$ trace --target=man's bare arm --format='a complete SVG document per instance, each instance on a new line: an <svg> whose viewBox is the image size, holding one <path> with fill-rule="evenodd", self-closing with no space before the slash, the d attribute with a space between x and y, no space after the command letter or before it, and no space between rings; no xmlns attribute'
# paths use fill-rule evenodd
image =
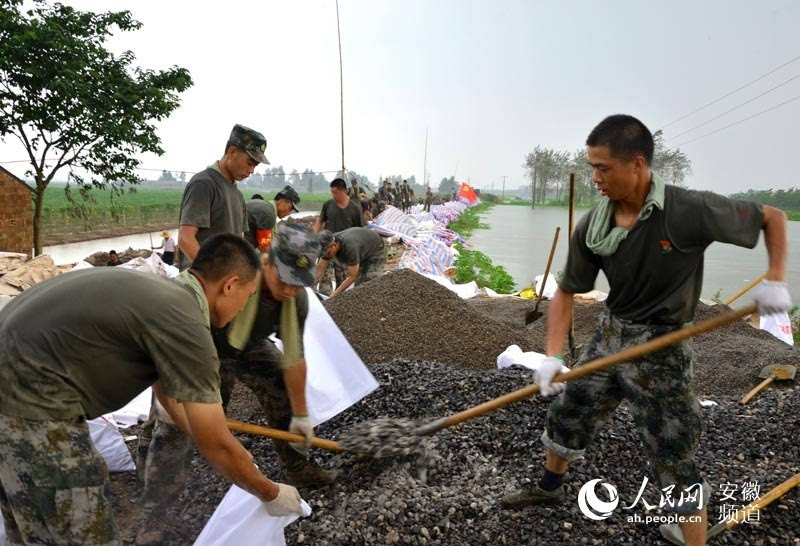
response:
<svg viewBox="0 0 800 546"><path fill-rule="evenodd" d="M199 228L195 226L182 225L179 227L178 240L178 244L182 253L191 261L194 260L200 247L200 245L196 238Z"/></svg>
<svg viewBox="0 0 800 546"><path fill-rule="evenodd" d="M764 217L764 222L763 226L765 243L767 249L769 262L768 267L767 280L784 282L786 278L788 243L787 245L787 221L785 213L777 208L763 205Z"/></svg>
<svg viewBox="0 0 800 546"><path fill-rule="evenodd" d="M332 293L330 297L332 298L345 291L351 285L355 282L358 275L359 267L358 263L355 265L347 267L347 277L343 281L341 285Z"/></svg>
<svg viewBox="0 0 800 546"><path fill-rule="evenodd" d="M567 337L572 319L572 306L573 294L565 292L558 288L554 298L550 304L547 315L547 335L546 352L548 356L558 355L563 356L564 347Z"/></svg>

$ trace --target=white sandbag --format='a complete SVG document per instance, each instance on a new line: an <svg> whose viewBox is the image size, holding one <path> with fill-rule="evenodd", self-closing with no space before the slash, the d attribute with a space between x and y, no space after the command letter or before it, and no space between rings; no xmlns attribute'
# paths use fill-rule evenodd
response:
<svg viewBox="0 0 800 546"><path fill-rule="evenodd" d="M552 299L555 295L557 287L557 282L555 276L549 272L543 295L544 298ZM541 290L541 286L543 275L537 275L534 280L536 293L538 294L542 293Z"/></svg>
<svg viewBox="0 0 800 546"><path fill-rule="evenodd" d="M528 352L523 352L519 346L515 345L511 345L502 353L497 358L497 365L499 369L510 367L514 365L518 365L536 371L542 362L542 361L548 357L544 354L532 351ZM562 365L560 373L566 373L571 370L567 367Z"/></svg>
<svg viewBox="0 0 800 546"><path fill-rule="evenodd" d="M141 393L122 408L112 412L105 416L112 418L119 428L123 429L137 424L139 420L146 420L149 414L152 400L152 389L149 387Z"/></svg>
<svg viewBox="0 0 800 546"><path fill-rule="evenodd" d="M760 323L759 328L767 331L777 338L791 346L795 345L792 332L791 321L787 312L783 312L764 316L760 316Z"/></svg>
<svg viewBox="0 0 800 546"><path fill-rule="evenodd" d="M111 420L101 417L87 421L88 426L91 438L98 452L104 459L109 472L122 472L131 470L135 470L135 465L128 449L116 425Z"/></svg>
<svg viewBox="0 0 800 546"><path fill-rule="evenodd" d="M5 295L0 294L0 309L1 309L11 301L13 300L13 296Z"/></svg>
<svg viewBox="0 0 800 546"><path fill-rule="evenodd" d="M226 546L230 545L243 546L285 546L284 528L300 517L296 515L280 517L269 516L262 502L256 497L236 486L232 486L216 509L196 540L193 546ZM303 517L311 515L311 507L302 500Z"/></svg>
<svg viewBox="0 0 800 546"><path fill-rule="evenodd" d="M94 266L84 260L82 260L78 262L69 270L72 271L77 271L85 269L94 268Z"/></svg>
<svg viewBox="0 0 800 546"><path fill-rule="evenodd" d="M423 276L438 283L439 284L449 289L463 299L469 299L476 296L479 291L478 284L474 281L470 281L469 283L459 284L454 284L451 280L444 276L426 273L422 273Z"/></svg>
<svg viewBox="0 0 800 546"><path fill-rule="evenodd" d="M309 304L309 308L304 329L304 349L307 366L306 395L310 419L315 426L335 416L360 400L379 386L377 382L351 346L311 289L306 287Z"/></svg>

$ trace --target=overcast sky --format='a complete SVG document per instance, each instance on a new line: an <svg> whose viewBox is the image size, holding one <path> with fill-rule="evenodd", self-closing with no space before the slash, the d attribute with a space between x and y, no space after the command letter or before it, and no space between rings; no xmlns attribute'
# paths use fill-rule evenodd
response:
<svg viewBox="0 0 800 546"><path fill-rule="evenodd" d="M525 184L524 157L537 145L570 151L582 147L589 130L607 114L623 112L637 116L654 131L800 55L800 1L743 0L644 2L638 1L340 0L344 81L345 165L373 179L394 173L422 178L426 128L428 132L427 168L432 184L452 175L482 188L501 187L503 174L508 188ZM159 127L165 155L143 157L146 168L197 171L219 158L232 125L239 122L261 131L268 140L267 158L286 169L336 170L341 164L337 35L335 1L256 1L192 2L136 0L98 1L65 1L82 10L129 9L143 24L142 30L118 35L111 42L113 50L131 49L142 67L156 69L176 65L189 69L195 85L183 95L181 107ZM713 135L680 146L694 163L689 187L722 192L799 186L793 172L800 104L798 100ZM681 144L800 95L800 78L684 136L680 134L800 74L800 59L751 86L664 130L669 145ZM8 138L0 148L0 162L26 157ZM5 164L13 172L22 175L22 164Z"/></svg>

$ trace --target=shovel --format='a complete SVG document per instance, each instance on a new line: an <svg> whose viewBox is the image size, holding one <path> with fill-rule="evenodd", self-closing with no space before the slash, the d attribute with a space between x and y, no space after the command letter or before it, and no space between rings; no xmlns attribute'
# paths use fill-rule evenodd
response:
<svg viewBox="0 0 800 546"><path fill-rule="evenodd" d="M747 404L755 395L768 386L775 380L790 380L794 379L797 370L795 366L791 365L768 365L762 369L758 376L765 379L761 383L743 397L740 401L741 404Z"/></svg>
<svg viewBox="0 0 800 546"><path fill-rule="evenodd" d="M721 533L730 529L749 518L751 514L758 512L758 511L784 495L793 488L800 484L800 474L796 474L774 488L764 495L738 511L728 519L724 519L712 527L707 534L707 543ZM659 529L664 538L671 543L680 546L685 544L682 532L678 524L661 525Z"/></svg>
<svg viewBox="0 0 800 546"><path fill-rule="evenodd" d="M641 357L654 351L665 348L702 333L716 329L734 322L756 311L757 307L754 303L741 309L700 322L693 325L661 336L639 345L626 349L615 354L594 360L576 368L567 373L557 375L553 378L553 382L564 382L573 380L610 367L621 362L630 361ZM447 417L441 418L417 429L416 434L421 435L430 435L465 421L485 414L531 396L539 392L539 384L532 384L479 405Z"/></svg>
<svg viewBox="0 0 800 546"><path fill-rule="evenodd" d="M533 310L526 313L525 322L526 326L535 321L543 314L538 311L538 308L542 298L549 273L555 249L556 248L560 231L560 227L557 226L546 268L535 306Z"/></svg>
<svg viewBox="0 0 800 546"><path fill-rule="evenodd" d="M265 436L274 439L292 442L304 442L306 438L302 435L285 431L246 423L233 420L227 420L227 424L230 430L240 432L256 435ZM341 445L334 441L313 437L310 443L316 447L326 449L332 451L344 451Z"/></svg>

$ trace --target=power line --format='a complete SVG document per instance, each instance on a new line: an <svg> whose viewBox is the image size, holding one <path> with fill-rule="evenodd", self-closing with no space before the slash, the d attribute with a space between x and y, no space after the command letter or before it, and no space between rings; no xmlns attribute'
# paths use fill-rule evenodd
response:
<svg viewBox="0 0 800 546"><path fill-rule="evenodd" d="M691 112L672 121L662 126L659 130L662 130L699 112L734 94L741 90L746 88L755 83L779 70L784 67L789 65L800 59L799 55L776 68L724 95Z"/></svg>
<svg viewBox="0 0 800 546"><path fill-rule="evenodd" d="M712 122L726 115L731 112L740 108L748 104L793 81L800 78L800 73L787 80L773 87L750 99L694 127L676 135L670 137L664 140L669 141L691 132Z"/></svg>
<svg viewBox="0 0 800 546"><path fill-rule="evenodd" d="M783 102L761 111L723 127L711 132L675 145L676 148L712 135L749 120L776 109L787 104L800 99L800 94Z"/></svg>

